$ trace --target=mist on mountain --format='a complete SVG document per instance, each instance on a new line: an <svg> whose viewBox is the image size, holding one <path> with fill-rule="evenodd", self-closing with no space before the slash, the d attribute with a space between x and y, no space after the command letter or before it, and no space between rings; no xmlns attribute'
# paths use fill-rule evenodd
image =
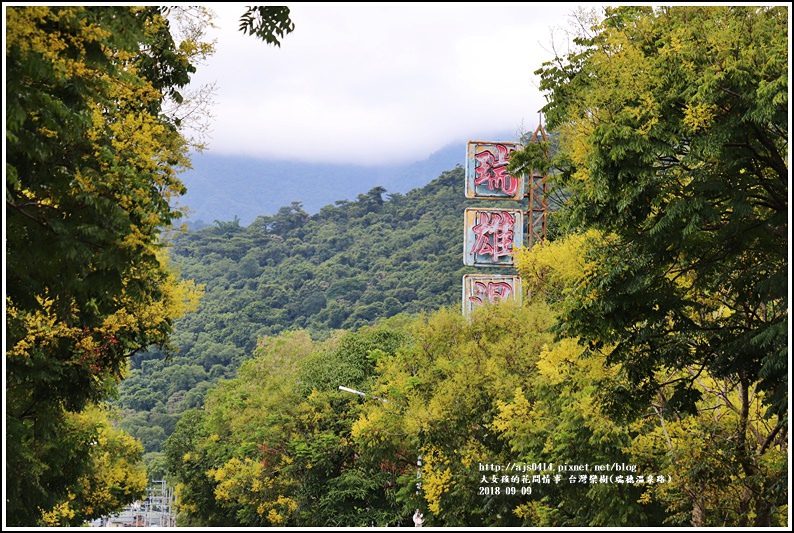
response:
<svg viewBox="0 0 794 533"><path fill-rule="evenodd" d="M441 173L458 165L465 165L466 142L448 145L422 160L411 163L373 166L307 163L259 159L251 157L215 155L207 152L192 156L193 169L179 175L187 188L187 192L178 203L189 208L188 216L184 220L192 230L221 221L238 220L245 227L261 215L274 215L283 207L299 201L307 214L317 214L322 207L344 201L354 201L359 195L375 187L384 187L387 195L397 193L404 194L415 188L426 186Z"/></svg>

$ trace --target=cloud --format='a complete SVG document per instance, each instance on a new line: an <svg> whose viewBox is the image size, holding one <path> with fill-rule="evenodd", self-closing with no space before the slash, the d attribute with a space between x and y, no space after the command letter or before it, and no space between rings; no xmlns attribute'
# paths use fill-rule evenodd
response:
<svg viewBox="0 0 794 533"><path fill-rule="evenodd" d="M246 8L244 4L206 4L218 14L217 51L194 75L194 84L217 82L218 89L209 151L216 154L331 163L383 164L416 161L451 143L486 138L499 132L535 129L544 100L537 87L538 78L532 73L550 58L554 29L564 27L576 4L498 3L298 3L289 5L296 30L284 38L279 49L238 31L239 18Z"/></svg>

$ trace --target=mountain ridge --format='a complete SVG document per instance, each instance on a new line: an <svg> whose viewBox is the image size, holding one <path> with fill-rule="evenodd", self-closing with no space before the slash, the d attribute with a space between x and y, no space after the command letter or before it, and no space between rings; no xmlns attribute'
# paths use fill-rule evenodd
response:
<svg viewBox="0 0 794 533"><path fill-rule="evenodd" d="M369 166L346 164L305 163L292 161L259 159L245 156L228 156L205 153L192 155L192 167L180 176L188 191L177 204L188 208L189 213L183 220L191 226L199 227L218 221L230 221L236 218L245 227L261 215L272 216L281 208L297 201L308 214L317 214L321 208L338 202L351 201L375 187L383 187L387 194L404 194L428 184L445 171L453 169L457 165L465 166L466 142L456 142L441 148L424 159L412 163ZM499 139L510 138L514 135L504 134Z"/></svg>

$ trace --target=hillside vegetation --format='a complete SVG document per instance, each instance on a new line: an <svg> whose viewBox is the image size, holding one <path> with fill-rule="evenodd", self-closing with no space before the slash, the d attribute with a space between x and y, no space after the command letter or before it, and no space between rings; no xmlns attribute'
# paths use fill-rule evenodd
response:
<svg viewBox="0 0 794 533"><path fill-rule="evenodd" d="M221 378L233 377L241 363L252 356L259 340L295 329L307 330L317 340L327 339L333 330L355 330L380 318L437 309L447 305L460 305L463 274L474 270L463 265L463 214L470 201L465 199L463 167L445 172L421 189L388 195L381 186L359 195L356 201L340 201L322 208L318 214L309 216L297 202L281 208L275 216L261 216L245 228L236 219L175 236L169 256L182 277L205 286L199 309L176 322L173 343L180 351L167 357L156 349L132 357L129 375L119 386L119 404L125 416L120 425L142 441L146 452L158 452L184 409L200 406L205 392Z"/></svg>

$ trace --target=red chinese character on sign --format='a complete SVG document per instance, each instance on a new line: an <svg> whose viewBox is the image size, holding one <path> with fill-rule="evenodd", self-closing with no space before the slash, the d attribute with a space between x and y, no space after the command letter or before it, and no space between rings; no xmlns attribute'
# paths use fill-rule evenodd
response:
<svg viewBox="0 0 794 533"><path fill-rule="evenodd" d="M490 255L494 263L498 262L499 257L514 254L512 247L513 242L515 219L511 213L495 211L497 212L478 212L477 224L472 228L476 239L471 253L482 255Z"/></svg>
<svg viewBox="0 0 794 533"><path fill-rule="evenodd" d="M491 151L485 150L475 155L476 163L474 185L487 184L488 189L492 191L500 189L508 196L512 196L516 193L519 183L517 179L507 173L506 168L509 161L509 155L510 151L504 145L498 144L496 158Z"/></svg>
<svg viewBox="0 0 794 533"><path fill-rule="evenodd" d="M475 282L473 291L474 295L469 298L471 302L477 305L481 305L486 301L493 303L499 301L508 299L512 293L512 288L510 284L506 282L490 282L486 283L480 282Z"/></svg>

